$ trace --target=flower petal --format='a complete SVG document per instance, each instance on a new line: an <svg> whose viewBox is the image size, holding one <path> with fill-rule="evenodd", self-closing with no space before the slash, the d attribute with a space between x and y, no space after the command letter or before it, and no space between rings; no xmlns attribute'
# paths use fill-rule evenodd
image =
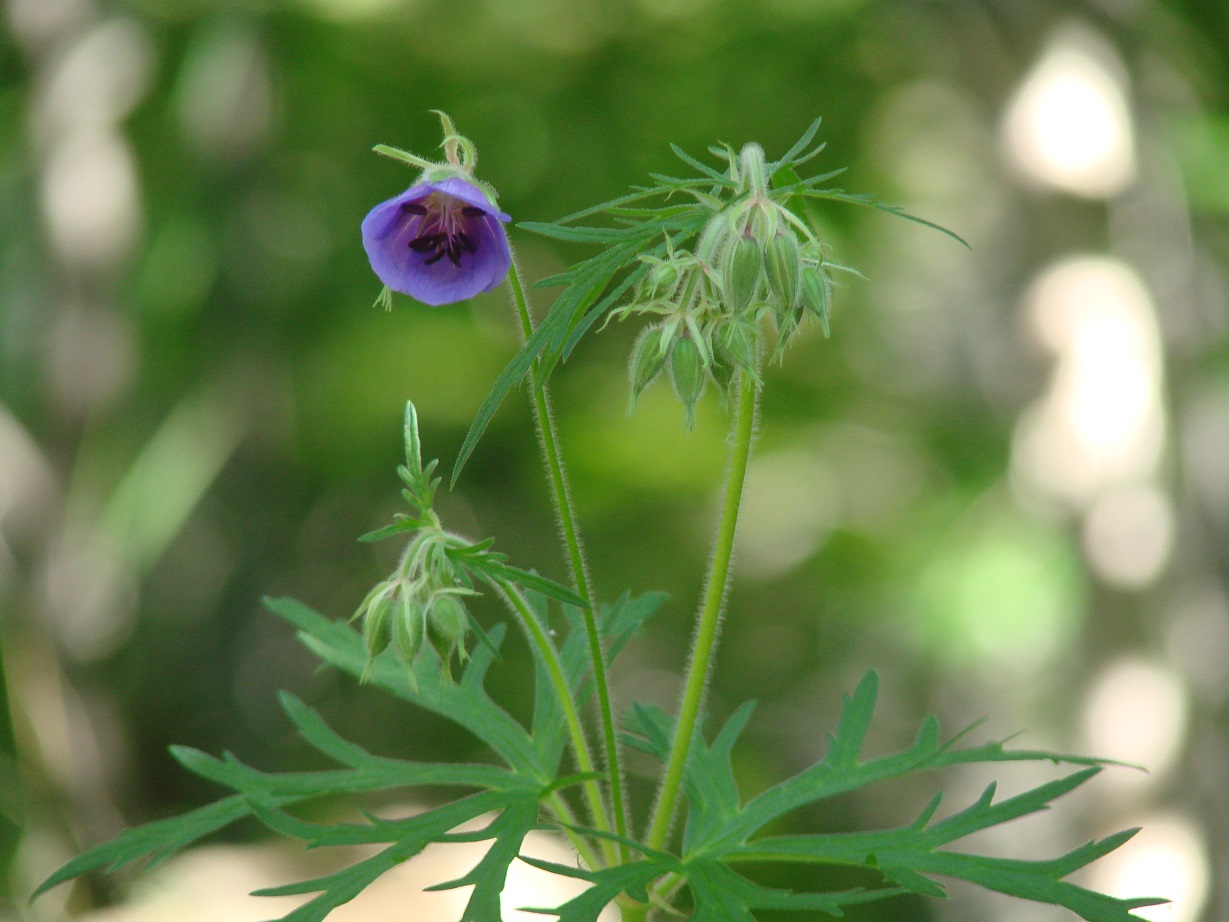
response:
<svg viewBox="0 0 1229 922"><path fill-rule="evenodd" d="M480 188L457 176L431 183L420 183L372 209L362 223L362 239L372 267L385 286L433 306L453 303L496 288L508 274L512 258L502 223L511 219L492 204Z"/></svg>

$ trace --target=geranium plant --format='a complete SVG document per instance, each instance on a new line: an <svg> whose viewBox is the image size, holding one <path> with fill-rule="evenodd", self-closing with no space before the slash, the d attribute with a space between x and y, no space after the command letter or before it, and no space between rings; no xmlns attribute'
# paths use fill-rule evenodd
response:
<svg viewBox="0 0 1229 922"><path fill-rule="evenodd" d="M866 205L931 226L891 206L828 186L839 170L803 178L802 168L820 153L816 123L781 157L770 161L758 145L710 148L711 163L674 149L692 175L653 176L650 184L551 224L520 224L521 230L593 246L594 254L538 286L563 288L543 322L535 325L493 190L476 178L476 150L443 114L443 162L382 146L375 149L421 171L408 190L371 209L361 236L387 306L396 291L431 305L452 304L508 281L525 341L479 409L451 473L453 483L507 392L524 383L530 397L571 578L567 586L533 573L530 561L512 561L492 539L476 540L450 532L435 509L437 461L423 462L423 439L412 402L404 413L405 463L398 469L408 510L366 538L404 541L398 564L362 600L352 618L329 618L287 598L268 602L322 662L403 701L447 718L485 744L493 758L486 764L412 762L378 755L339 735L302 701L284 694L285 714L308 742L338 765L329 771L277 773L180 747L172 752L185 767L233 792L210 806L134 829L87 851L50 876L42 890L94 869L159 859L245 816L310 846L370 844L376 851L336 873L262 892L312 895L284 920L318 922L388 870L436 842L487 840L489 847L471 870L437 888L471 887L463 922L498 920L508 867L518 859L590 885L563 905L527 907L568 922L591 922L613 904L626 922L651 919L754 920L762 910L837 915L905 894L944 897L943 878L960 880L1022 899L1061 906L1090 922L1130 922L1132 910L1161 900L1116 898L1080 887L1068 877L1131 838L1131 829L1054 857L990 857L960 849L958 840L1047 808L1101 771L1101 760L942 736L934 718L923 722L911 747L882 756L862 752L876 702L878 677L870 672L846 698L822 761L746 800L740 796L731 755L754 710L745 703L719 728L703 733L705 692L718 640L745 480L757 427L765 361L780 360L801 328L815 323L828 335L834 274L852 270L835 261L808 218L808 205L830 202ZM612 702L608 675L625 643L662 604L661 594L600 599L591 584L549 401L550 373L600 321L644 318L629 361L630 403L659 376L668 378L690 427L697 402L708 388L720 395L731 417L727 479L677 712L642 702ZM939 817L940 795L892 828L844 834L777 834L782 816L899 776L964 764L1037 760L1072 767L1049 782L1000 800L991 784L979 798ZM533 714L524 724L489 695L483 680L500 662L505 624L479 624L466 602L480 592L497 596L532 650ZM445 786L468 793L412 815L333 824L306 819L295 807L309 800ZM756 880L764 864L860 868L867 883L858 887L789 889ZM642 750L661 764L651 801L628 796L624 748ZM525 835L543 826L568 839L577 862L551 863L521 855ZM479 832L457 829L486 816Z"/></svg>

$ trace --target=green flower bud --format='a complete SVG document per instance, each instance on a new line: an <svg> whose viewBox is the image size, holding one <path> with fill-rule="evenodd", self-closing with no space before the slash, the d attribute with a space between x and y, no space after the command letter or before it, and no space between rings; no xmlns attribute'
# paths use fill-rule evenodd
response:
<svg viewBox="0 0 1229 922"><path fill-rule="evenodd" d="M642 331L635 342L629 363L629 377L631 388L631 393L628 411L629 415L633 412L639 395L657 376L662 370L666 356L662 346L659 326L651 326Z"/></svg>
<svg viewBox="0 0 1229 922"><path fill-rule="evenodd" d="M800 293L801 260L797 240L793 234L787 231L774 237L768 242L764 252L766 273L770 289L775 297L783 306L792 307L798 301Z"/></svg>
<svg viewBox="0 0 1229 922"><path fill-rule="evenodd" d="M768 186L767 166L763 150L758 144L752 142L745 145L739 153L739 172L743 187L761 196L766 194Z"/></svg>
<svg viewBox="0 0 1229 922"><path fill-rule="evenodd" d="M454 649L458 650L462 659L466 658L464 643L469 631L469 619L465 606L454 594L442 594L436 596L429 607L428 614L431 627L435 634L449 649L449 654Z"/></svg>
<svg viewBox="0 0 1229 922"><path fill-rule="evenodd" d="M804 306L821 324L825 337L830 335L829 319L828 319L831 295L830 282L819 267L808 266L803 269L801 279L801 298Z"/></svg>
<svg viewBox="0 0 1229 922"><path fill-rule="evenodd" d="M375 593L366 607L365 616L363 623L363 639L368 655L369 662L386 649L390 642L392 616L394 611L393 590L388 584L383 584L383 589Z"/></svg>
<svg viewBox="0 0 1229 922"><path fill-rule="evenodd" d="M803 314L803 308L800 304L790 308L781 308L773 315L778 331L778 341L770 361L782 362L785 350L797 331Z"/></svg>
<svg viewBox="0 0 1229 922"><path fill-rule="evenodd" d="M763 259L759 244L751 236L740 236L727 251L725 263L723 267L723 285L726 307L735 314L743 313L750 304L758 286Z"/></svg>
<svg viewBox="0 0 1229 922"><path fill-rule="evenodd" d="M398 608L392 627L393 643L399 657L408 665L412 664L424 641L426 629L426 616L421 606L406 596Z"/></svg>
<svg viewBox="0 0 1229 922"><path fill-rule="evenodd" d="M694 408L703 391L706 381L706 370L699 348L692 338L684 336L675 339L671 347L669 372L671 381L677 395L684 405L686 426L690 429L694 427Z"/></svg>
<svg viewBox="0 0 1229 922"><path fill-rule="evenodd" d="M749 234L763 246L776 237L780 221L777 207L773 206L757 205L750 210Z"/></svg>
<svg viewBox="0 0 1229 922"><path fill-rule="evenodd" d="M641 300L652 301L670 297L677 286L681 274L678 265L672 262L661 262L651 267L643 282L642 294Z"/></svg>
<svg viewBox="0 0 1229 922"><path fill-rule="evenodd" d="M715 265L717 261L717 255L721 250L729 234L733 232L729 217L724 211L713 215L706 224L701 234L695 250L696 257L702 264Z"/></svg>
<svg viewBox="0 0 1229 922"><path fill-rule="evenodd" d="M721 324L716 328L716 341L722 351L736 367L748 370L753 369L755 364L757 331L755 325L734 318Z"/></svg>

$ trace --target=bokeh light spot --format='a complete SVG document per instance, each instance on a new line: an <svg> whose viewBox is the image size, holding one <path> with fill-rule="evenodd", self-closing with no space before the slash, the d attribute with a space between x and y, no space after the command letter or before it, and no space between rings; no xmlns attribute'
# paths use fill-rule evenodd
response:
<svg viewBox="0 0 1229 922"><path fill-rule="evenodd" d="M1161 664L1136 658L1125 658L1109 663L1093 681L1084 703L1084 724L1088 750L1097 756L1119 760L1146 768L1149 773L1111 772L1111 780L1129 784L1154 782L1175 762L1185 734L1187 697L1183 683L1170 669Z"/></svg>
<svg viewBox="0 0 1229 922"><path fill-rule="evenodd" d="M1017 166L1031 179L1084 197L1109 197L1122 191L1135 177L1135 159L1131 120L1113 52L1099 36L1072 28L1057 38L1022 84L1008 109L1005 130L1009 150Z"/></svg>

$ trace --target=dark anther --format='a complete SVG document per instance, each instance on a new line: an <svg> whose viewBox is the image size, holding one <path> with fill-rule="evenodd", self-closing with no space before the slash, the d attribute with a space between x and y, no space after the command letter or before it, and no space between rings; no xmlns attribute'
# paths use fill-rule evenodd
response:
<svg viewBox="0 0 1229 922"><path fill-rule="evenodd" d="M426 252L437 247L444 237L442 233L432 235L423 235L416 238L409 243L409 248L416 252Z"/></svg>
<svg viewBox="0 0 1229 922"><path fill-rule="evenodd" d="M425 265L432 265L442 259L445 254L445 249L441 246L432 256L425 260Z"/></svg>
<svg viewBox="0 0 1229 922"><path fill-rule="evenodd" d="M470 252L476 252L476 247L472 240L467 233L461 231L455 235L454 240L464 249Z"/></svg>
<svg viewBox="0 0 1229 922"><path fill-rule="evenodd" d="M448 257L454 266L460 267L460 247L456 239L450 239L446 245L445 249Z"/></svg>
<svg viewBox="0 0 1229 922"><path fill-rule="evenodd" d="M416 215L427 215L427 208L420 204L412 202L406 202L400 206L402 211Z"/></svg>
<svg viewBox="0 0 1229 922"><path fill-rule="evenodd" d="M464 206L461 210L462 215L469 217L476 217L485 216L486 212L481 208L474 206Z"/></svg>

